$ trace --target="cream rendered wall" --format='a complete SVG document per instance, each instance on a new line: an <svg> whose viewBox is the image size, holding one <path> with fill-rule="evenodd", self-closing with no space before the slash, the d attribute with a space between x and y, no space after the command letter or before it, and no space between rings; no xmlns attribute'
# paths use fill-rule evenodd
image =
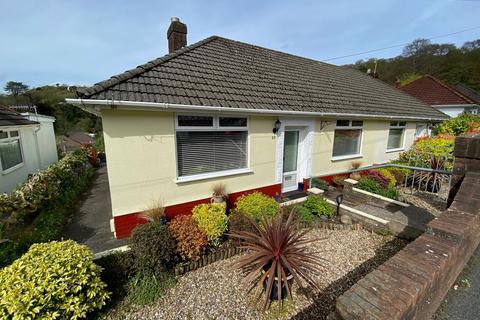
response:
<svg viewBox="0 0 480 320"><path fill-rule="evenodd" d="M176 160L174 126L174 112L109 110L103 110L102 114L113 214L117 216L145 210L153 201L160 200L167 206L210 197L212 184L219 182L225 183L229 192L237 192L275 184L276 148L276 135L271 133L276 117L250 116L249 125L249 158L251 173L212 179L180 183L176 183ZM386 152L390 121L371 121L365 120L362 139L361 158L336 161L331 161L332 155L335 121L331 120L329 125L321 129L321 120L316 120L315 125L313 143L312 176L333 174L350 169L351 162L355 160L361 161L363 166L384 162L396 158L401 151L393 152ZM414 141L415 123L407 123L404 138L404 146L407 150Z"/></svg>
<svg viewBox="0 0 480 320"><path fill-rule="evenodd" d="M26 127L14 127L2 130L18 130L20 133L20 138L23 160L23 164L17 168L10 171L2 172L0 169L0 193L7 193L26 180L29 174L38 171L39 165L38 156L36 152L36 145L34 135L35 127L30 126Z"/></svg>
<svg viewBox="0 0 480 320"><path fill-rule="evenodd" d="M358 158L332 161L334 133L336 121L330 119L327 126L321 129L321 121L317 120L315 128L313 151L312 170L312 176L327 175L334 174L351 168L351 161L361 161L363 166L384 163L392 159L396 159L401 151L393 152L386 152L387 146L390 123L389 121L376 121L364 120L361 150L360 152L362 156ZM403 138L405 150L409 148L414 141L415 129L415 123L407 123L406 129Z"/></svg>
<svg viewBox="0 0 480 320"><path fill-rule="evenodd" d="M219 178L183 183L176 183L176 162L174 128L174 114L169 112L130 111L114 110L103 110L102 114L108 172L113 212L115 216L142 211L155 200L159 199L167 206L210 197L212 185L220 181L226 184L228 192L236 192L275 184L275 160L276 136L271 132L276 118L251 116L249 123L249 157L251 173Z"/></svg>

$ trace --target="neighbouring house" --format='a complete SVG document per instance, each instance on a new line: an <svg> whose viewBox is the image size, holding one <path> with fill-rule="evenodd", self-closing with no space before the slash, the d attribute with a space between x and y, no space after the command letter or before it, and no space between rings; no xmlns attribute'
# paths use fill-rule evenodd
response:
<svg viewBox="0 0 480 320"><path fill-rule="evenodd" d="M459 91L466 96L472 100L479 106L480 106L480 92L479 92L468 86L464 84L460 83L455 86L455 89ZM477 110L477 115L478 113L478 108Z"/></svg>
<svg viewBox="0 0 480 320"><path fill-rule="evenodd" d="M21 114L10 108L0 106L0 192L9 192L27 179L29 174L45 168L58 160L56 146L53 124L55 120L53 117L27 112Z"/></svg>
<svg viewBox="0 0 480 320"><path fill-rule="evenodd" d="M65 135L61 135L57 138L61 152L66 152L73 151L82 148L82 146L89 145L93 144L95 135L90 133L80 132L70 132Z"/></svg>
<svg viewBox="0 0 480 320"><path fill-rule="evenodd" d="M406 85L399 87L400 90L409 94L451 117L455 117L463 113L467 113L478 114L480 103L470 97L457 87L449 86L438 79L430 75L424 75L424 76ZM463 90L472 89L461 86Z"/></svg>
<svg viewBox="0 0 480 320"><path fill-rule="evenodd" d="M272 196L303 188L311 176L332 175L351 168L351 161L360 161L365 165L385 162L396 157L414 142L416 124L443 121L447 116L414 98L360 72L216 36L186 46L186 25L173 18L168 32L169 54L78 92L77 97L66 101L102 117L113 213L112 228L117 238L127 237L136 225L143 222L141 214L154 200L162 200L168 217L189 213L194 205L210 201L212 184L223 182L229 193L229 206L242 194L256 190Z"/></svg>

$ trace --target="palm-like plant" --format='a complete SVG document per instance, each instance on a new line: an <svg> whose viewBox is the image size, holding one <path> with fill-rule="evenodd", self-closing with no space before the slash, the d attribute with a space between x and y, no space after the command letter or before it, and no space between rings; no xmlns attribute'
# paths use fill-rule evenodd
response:
<svg viewBox="0 0 480 320"><path fill-rule="evenodd" d="M247 254L241 257L236 266L249 272L244 281L250 285L250 290L260 284L265 286L265 293L264 310L269 304L274 288L274 282L276 282L277 297L281 300L283 287L285 289L287 298L292 299L290 277L301 287L305 283L318 289L317 285L312 276L313 272L320 272L324 259L307 252L307 244L322 239L308 239L304 236L308 235L309 229L300 230L293 222L294 210L292 210L286 220L280 215L271 221L264 216L262 228L255 224L256 232L240 231L230 236L243 240L242 248L248 249Z"/></svg>

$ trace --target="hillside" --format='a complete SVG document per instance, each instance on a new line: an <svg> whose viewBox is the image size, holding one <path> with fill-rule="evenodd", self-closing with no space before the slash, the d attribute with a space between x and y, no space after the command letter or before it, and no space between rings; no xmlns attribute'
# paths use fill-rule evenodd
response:
<svg viewBox="0 0 480 320"><path fill-rule="evenodd" d="M65 103L65 98L74 97L74 93L68 90L68 85L50 85L29 89L27 85L19 82L8 82L5 90L10 94L0 95L0 104L8 106L11 105L36 105L38 113L56 117L55 128L56 135L61 135L73 131L81 131L96 132L101 131L101 119L83 111L77 107Z"/></svg>
<svg viewBox="0 0 480 320"><path fill-rule="evenodd" d="M354 64L344 66L358 69L363 72L375 69L375 60L377 63L377 72L379 79L393 85L398 80L404 84L423 74L429 74L434 76L451 85L455 85L461 83L465 84L480 92L480 39L467 42L462 47L457 47L452 44L435 44L425 39L419 39L404 47L402 54L396 57L388 59L378 59L372 58L368 60L359 60Z"/></svg>

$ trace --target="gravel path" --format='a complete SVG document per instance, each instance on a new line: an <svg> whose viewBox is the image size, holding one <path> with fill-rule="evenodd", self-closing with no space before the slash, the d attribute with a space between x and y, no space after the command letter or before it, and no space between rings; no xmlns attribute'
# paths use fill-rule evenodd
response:
<svg viewBox="0 0 480 320"><path fill-rule="evenodd" d="M261 302L263 297L260 290L248 293L240 285L242 279L242 272L235 269L232 265L239 257L233 257L225 261L220 261L184 275L179 280L176 286L168 291L163 298L152 305L144 307L127 315L122 315L122 319L313 319L324 319L332 309L335 299L361 277L383 262L405 245L403 241L389 237L385 237L365 231L348 231L316 229L309 234L313 237L326 237L326 239L310 245L312 250L320 251L323 258L329 260L323 273L315 276L322 290L316 293L304 292L295 286L293 291L294 301L286 303L283 308L273 307L267 312L261 312Z"/></svg>

